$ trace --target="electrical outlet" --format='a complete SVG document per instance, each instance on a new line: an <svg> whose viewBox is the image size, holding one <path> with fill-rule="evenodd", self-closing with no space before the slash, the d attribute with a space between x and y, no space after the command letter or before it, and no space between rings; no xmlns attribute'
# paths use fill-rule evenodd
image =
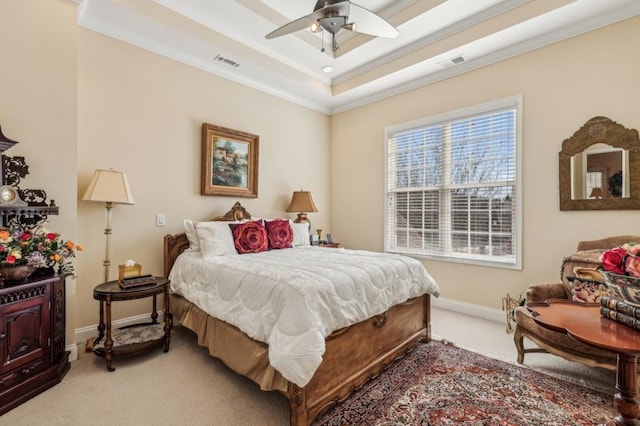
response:
<svg viewBox="0 0 640 426"><path fill-rule="evenodd" d="M156 226L160 227L166 225L166 217L164 213L157 213L156 216Z"/></svg>

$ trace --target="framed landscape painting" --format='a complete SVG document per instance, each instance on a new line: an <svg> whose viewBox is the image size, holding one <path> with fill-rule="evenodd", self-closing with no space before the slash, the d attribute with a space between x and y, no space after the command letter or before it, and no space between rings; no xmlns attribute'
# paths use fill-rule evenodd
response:
<svg viewBox="0 0 640 426"><path fill-rule="evenodd" d="M202 168L201 195L214 195L257 198L258 194L258 171L259 137L252 134L206 123L202 125Z"/></svg>

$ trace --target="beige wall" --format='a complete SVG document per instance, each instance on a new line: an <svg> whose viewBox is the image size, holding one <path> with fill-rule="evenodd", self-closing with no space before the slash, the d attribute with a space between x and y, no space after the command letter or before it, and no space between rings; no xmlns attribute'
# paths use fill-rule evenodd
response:
<svg viewBox="0 0 640 426"><path fill-rule="evenodd" d="M204 219L225 212L236 198L199 196L201 125L204 121L260 135L260 198L239 200L256 216L282 216L293 190L301 188L312 191L320 212L310 215L314 227L322 227L348 247L378 250L383 248L383 128L387 126L522 93L524 100L524 270L516 271L431 261L424 262L442 287L443 297L497 308L507 290L517 296L530 282L557 279L560 257L573 249L577 240L635 232L636 211L559 212L557 166L561 142L594 115L605 115L630 128L640 128L640 63L634 42L640 35L640 18L633 19L485 68L331 118L76 26L76 6L67 0L0 0L0 65L0 123L6 135L21 142L8 153L25 156L31 171L23 186L43 189L60 205L61 215L52 217L50 227L87 247L77 261L78 279L68 285L68 341L75 330L96 325L98 305L92 298L92 288L102 281L104 209L100 204L78 202L95 167L121 169L128 174L136 205L113 207L112 278L117 272L116 265L131 257L141 263L146 273L162 274L162 235L181 231L184 218ZM146 300L114 304L116 320L149 312ZM155 227L155 213L166 213L167 227Z"/></svg>
<svg viewBox="0 0 640 426"><path fill-rule="evenodd" d="M303 188L311 191L320 212L308 215L314 226L329 229L330 203L328 166L329 160L329 117L212 75L85 29L79 29L78 45L79 199L83 193L95 168L110 168L126 171L136 205L115 205L113 209L111 249L111 278L117 277L117 265L130 258L143 265L143 273L162 274L162 236L168 233L181 232L183 220L187 218L202 220L225 213L238 197L200 196L201 124L205 122L260 135L259 170L259 198L239 199L249 212L258 217L296 217L285 211L293 191ZM97 323L98 303L92 300L92 290L103 278L102 260L104 256L104 205L80 201L78 207L78 237L86 247L78 266L78 297L79 301L77 327L85 327ZM143 300L113 304L114 318L120 319L150 311L150 302ZM166 213L167 227L155 227L155 213Z"/></svg>
<svg viewBox="0 0 640 426"><path fill-rule="evenodd" d="M315 226L329 229L329 117L78 27L76 23L76 6L67 0L0 0L0 59L2 66L0 82L0 124L6 136L21 141L8 154L25 156L31 171L22 187L44 188L60 207L60 216L51 217L50 228L86 246L76 261L77 278L68 285L67 341L72 343L76 331L93 327L98 322L98 303L92 299L93 286L102 282L103 274L105 210L103 205L79 201L95 168L114 168L127 173L135 201L134 206L118 205L113 207L111 250L111 278L117 275L117 265L131 258L141 262L145 273L162 274L162 236L181 231L184 218L203 219L223 213L238 199L231 197L200 196L200 169L201 125L206 122L260 135L259 198L239 200L253 215L265 217L296 216L284 212L293 191L303 188L312 191L319 212L309 215ZM114 319L122 319L150 312L150 302L146 300L114 304ZM155 213L165 213L167 227L155 227Z"/></svg>
<svg viewBox="0 0 640 426"><path fill-rule="evenodd" d="M558 154L563 140L573 134L589 119L598 115L606 116L629 128L640 129L640 57L630 53L637 51L637 41L640 37L640 18L634 18L530 53L367 106L332 116L332 226L335 237L350 247L374 250L383 249L384 127L515 95L523 95L523 206L523 271L518 271L427 260L423 262L442 288L442 297L495 308L501 308L501 299L508 292L517 297L529 283L558 280L561 257L574 249L578 240L600 238L608 235L638 233L638 211L560 212L558 198Z"/></svg>
<svg viewBox="0 0 640 426"><path fill-rule="evenodd" d="M0 125L5 136L20 143L5 153L9 156L24 156L30 172L20 184L21 188L45 189L49 200L54 199L60 210L59 216L50 216L48 228L61 233L64 239L77 240L76 232L77 144L76 128L77 124L76 59L76 6L67 0L0 0ZM76 314L75 280L69 278L67 288L67 342L72 341Z"/></svg>

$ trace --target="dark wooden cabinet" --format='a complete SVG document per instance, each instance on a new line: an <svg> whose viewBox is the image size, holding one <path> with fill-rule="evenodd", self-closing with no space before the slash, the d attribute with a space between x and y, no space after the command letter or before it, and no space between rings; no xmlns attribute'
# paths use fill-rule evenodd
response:
<svg viewBox="0 0 640 426"><path fill-rule="evenodd" d="M23 284L0 286L0 415L8 411L60 382L70 367L69 352L65 350L65 275L56 275L33 276Z"/></svg>

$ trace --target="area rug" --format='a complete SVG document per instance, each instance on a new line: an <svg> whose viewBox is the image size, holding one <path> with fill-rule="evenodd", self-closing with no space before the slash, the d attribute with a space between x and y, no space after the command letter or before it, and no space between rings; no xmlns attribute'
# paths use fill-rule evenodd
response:
<svg viewBox="0 0 640 426"><path fill-rule="evenodd" d="M421 343L405 358L394 363L389 368L355 392L344 401L332 407L313 421L313 426L371 425L375 426L398 425L485 425L489 426L498 425L597 425L611 422L614 416L613 395L602 393L522 367L434 341L427 344Z"/></svg>

